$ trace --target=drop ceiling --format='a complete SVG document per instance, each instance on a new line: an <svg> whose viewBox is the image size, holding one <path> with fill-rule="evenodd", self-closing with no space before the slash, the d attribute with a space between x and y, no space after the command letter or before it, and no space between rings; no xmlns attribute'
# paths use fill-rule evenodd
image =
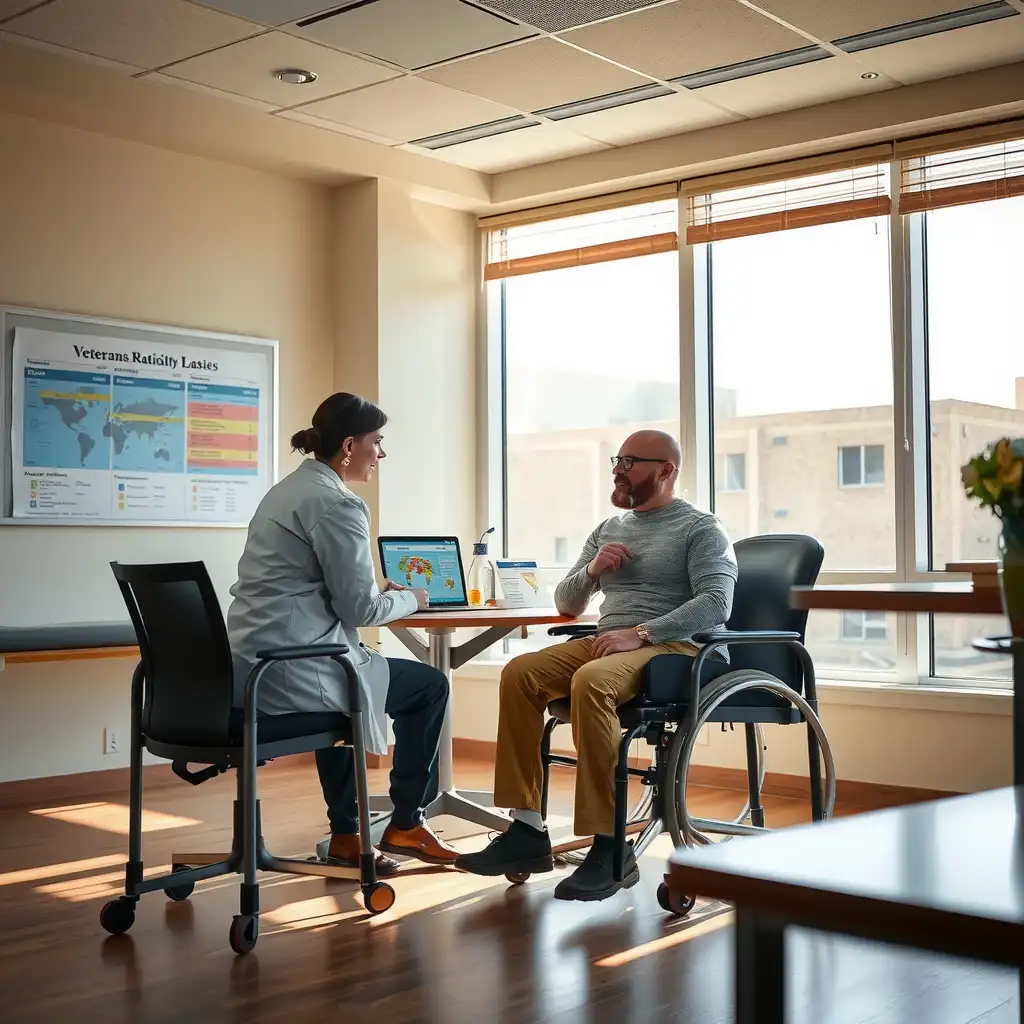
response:
<svg viewBox="0 0 1024 1024"><path fill-rule="evenodd" d="M317 128L493 173L956 75L1024 60L1024 0L334 0L14 0L0 0L0 40L52 50L105 66L135 80L200 91ZM313 71L316 79L307 85L285 85L273 73L287 67Z"/></svg>

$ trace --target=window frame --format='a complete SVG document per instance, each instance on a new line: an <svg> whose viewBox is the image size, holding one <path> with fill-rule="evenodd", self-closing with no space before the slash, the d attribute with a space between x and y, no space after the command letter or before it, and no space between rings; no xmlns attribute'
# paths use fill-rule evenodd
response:
<svg viewBox="0 0 1024 1024"><path fill-rule="evenodd" d="M891 292L890 301L893 373L892 488L894 505L896 564L893 570L825 570L819 574L819 584L898 583L955 581L961 578L931 564L931 444L928 390L926 213L901 214L898 201L902 169L900 158L880 161L888 166ZM716 467L713 446L713 335L712 278L714 242L686 243L687 195L683 190L678 195L679 418L683 465L680 475L680 494L699 505L714 509ZM478 376L480 408L487 411L488 441L484 458L479 461L487 483L478 488L478 511L484 520L497 526L504 552L508 534L504 527L507 496L504 391L504 288L502 282L487 282L483 294L488 311L480 318L485 371ZM993 680L973 681L935 674L930 614L890 613L895 624L896 670L874 674L830 668L825 682L876 688L881 684L935 686L972 694L989 691L1001 696L1012 691ZM492 315L496 285L501 289L501 316ZM840 486L844 490L886 486L885 478L879 483ZM862 478L866 444L860 446ZM486 239L481 247L481 260L485 259ZM496 360L502 369L493 372Z"/></svg>
<svg viewBox="0 0 1024 1024"><path fill-rule="evenodd" d="M838 487L843 490L885 487L884 466L884 444L860 444L858 445L839 445L837 451L837 467ZM882 479L875 481L868 481L866 472L867 452L868 448L880 448L882 452ZM859 481L852 483L844 480L844 471L843 452L859 449Z"/></svg>

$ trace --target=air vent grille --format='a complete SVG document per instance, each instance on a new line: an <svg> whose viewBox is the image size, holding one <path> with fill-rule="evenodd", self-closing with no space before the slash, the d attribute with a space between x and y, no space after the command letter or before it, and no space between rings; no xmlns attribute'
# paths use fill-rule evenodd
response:
<svg viewBox="0 0 1024 1024"><path fill-rule="evenodd" d="M660 0L474 0L481 6L509 16L544 31L553 33L583 26L608 18L653 6Z"/></svg>

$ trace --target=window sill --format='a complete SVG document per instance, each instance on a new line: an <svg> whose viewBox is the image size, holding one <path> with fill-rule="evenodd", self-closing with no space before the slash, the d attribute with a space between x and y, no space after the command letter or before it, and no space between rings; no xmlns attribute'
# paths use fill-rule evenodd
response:
<svg viewBox="0 0 1024 1024"><path fill-rule="evenodd" d="M845 680L818 679L819 703L824 706L868 707L1008 717L1012 715L1013 693L1009 684L1006 689L975 686L969 687L927 679L918 684L877 683ZM458 680L497 684L506 659L493 657L486 659L477 659L456 672Z"/></svg>

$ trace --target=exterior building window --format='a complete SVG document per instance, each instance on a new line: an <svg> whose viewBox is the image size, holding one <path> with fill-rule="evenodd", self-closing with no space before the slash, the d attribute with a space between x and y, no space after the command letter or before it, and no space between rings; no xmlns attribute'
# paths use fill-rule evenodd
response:
<svg viewBox="0 0 1024 1024"><path fill-rule="evenodd" d="M719 484L719 489L724 492L741 492L746 490L746 457L744 453L729 453L724 456Z"/></svg>
<svg viewBox="0 0 1024 1024"><path fill-rule="evenodd" d="M888 633L886 613L875 611L843 611L841 615L841 638L845 640L875 640L884 641L888 639Z"/></svg>
<svg viewBox="0 0 1024 1024"><path fill-rule="evenodd" d="M564 536L557 536L554 540L554 561L556 566L562 566L570 564L570 558L568 542L568 538Z"/></svg>
<svg viewBox="0 0 1024 1024"><path fill-rule="evenodd" d="M838 462L840 487L859 487L878 486L884 484L884 446L880 445L840 446Z"/></svg>

